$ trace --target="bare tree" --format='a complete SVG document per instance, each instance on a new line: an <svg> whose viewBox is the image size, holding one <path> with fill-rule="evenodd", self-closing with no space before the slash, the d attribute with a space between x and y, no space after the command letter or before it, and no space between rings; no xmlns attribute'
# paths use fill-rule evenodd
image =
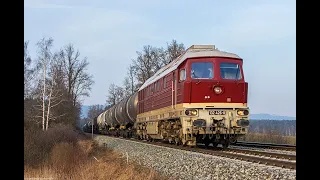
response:
<svg viewBox="0 0 320 180"><path fill-rule="evenodd" d="M156 57L157 59L155 61L155 71L157 71L170 62L169 61L167 50L166 50L162 47L159 48L157 48L156 51L157 56Z"/></svg>
<svg viewBox="0 0 320 180"><path fill-rule="evenodd" d="M89 107L88 113L88 117L89 119L93 119L99 115L103 112L104 112L104 107L101 105L93 105Z"/></svg>
<svg viewBox="0 0 320 180"><path fill-rule="evenodd" d="M107 104L112 106L118 103L124 98L125 98L125 92L123 88L114 84L113 82L109 87L109 89L107 99Z"/></svg>
<svg viewBox="0 0 320 180"><path fill-rule="evenodd" d="M184 44L182 43L178 44L176 40L173 39L169 45L167 42L167 47L168 61L164 64L168 64L169 63L181 55L185 50Z"/></svg>
<svg viewBox="0 0 320 180"><path fill-rule="evenodd" d="M122 87L118 86L117 85L115 89L116 97L116 103L118 103L125 98L124 93L124 89Z"/></svg>
<svg viewBox="0 0 320 180"><path fill-rule="evenodd" d="M31 77L32 70L30 70L31 59L28 52L28 44L29 42L27 41L25 42L24 43L24 97L25 99L28 94L29 84Z"/></svg>
<svg viewBox="0 0 320 180"><path fill-rule="evenodd" d="M107 99L107 104L111 105L112 106L116 104L116 100L117 96L116 91L116 86L113 82L109 87Z"/></svg>
<svg viewBox="0 0 320 180"><path fill-rule="evenodd" d="M136 90L135 73L136 75L135 69L131 64L128 69L128 80L130 84L130 89L132 95Z"/></svg>
<svg viewBox="0 0 320 180"><path fill-rule="evenodd" d="M48 64L50 63L52 54L51 51L52 46L53 44L53 40L52 38L48 38L48 39L43 38L37 43L38 49L38 62L39 66L41 66L43 71L42 76L42 98L41 96L42 104L42 130L45 130L45 110L46 92L46 88L47 70Z"/></svg>
<svg viewBox="0 0 320 180"><path fill-rule="evenodd" d="M134 60L133 61L133 68L134 68L136 73L136 77L138 81L138 86L140 86L149 78L154 75L155 71L155 60L157 59L157 55L156 50L155 48L149 45L143 47L143 51L141 52L137 51L137 53L138 57Z"/></svg>
<svg viewBox="0 0 320 180"><path fill-rule="evenodd" d="M123 89L124 97L128 97L133 94L137 90L136 86L136 82L135 80L136 76L134 75L136 75L135 68L131 65L130 65L127 70L128 70L127 75L124 80L123 83Z"/></svg>
<svg viewBox="0 0 320 180"><path fill-rule="evenodd" d="M182 42L179 44L176 40L172 40L171 43L167 44L167 45L166 49L165 49L161 47L159 48L153 47L150 45L144 46L142 52L137 51L137 58L132 60L133 62L132 68L128 71L133 71L137 81L136 86L138 88L149 78L152 76L160 69L164 66L168 64L185 52L185 48Z"/></svg>
<svg viewBox="0 0 320 180"><path fill-rule="evenodd" d="M65 123L76 122L80 116L80 105L81 98L89 95L89 92L93 83L92 76L86 72L88 64L86 57L80 61L79 57L80 55L79 51L74 51L73 45L69 44L58 52L53 54L51 50L53 43L53 38L43 38L36 44L38 57L34 67L31 64L31 59L28 53L28 41L25 42L24 47L24 81L25 93L24 91L25 116L24 120L26 126L31 127L30 125L42 125L42 130L48 129L51 122L60 123ZM34 78L38 69L41 72L37 78ZM32 89L29 89L30 85L32 85ZM30 79L36 80L31 82Z"/></svg>
<svg viewBox="0 0 320 180"><path fill-rule="evenodd" d="M76 106L76 103L81 99L79 98L84 97L89 96L89 92L94 82L92 78L93 78L91 74L90 76L86 71L89 64L86 57L81 60L80 59L80 54L79 50L75 51L74 47L72 44L68 44L70 45L65 46L64 50L60 50L60 57L62 58L64 66L64 70L66 74L67 84L67 86L69 98L73 102L73 106Z"/></svg>
<svg viewBox="0 0 320 180"><path fill-rule="evenodd" d="M32 66L32 60L29 54L28 49L29 41L25 41L24 44L24 124L29 126L31 125L35 125L31 122L35 119L33 119L36 112L34 106L36 103L36 102L33 98L33 81L36 74L36 68Z"/></svg>
<svg viewBox="0 0 320 180"><path fill-rule="evenodd" d="M48 128L49 120L54 120L65 115L67 114L65 113L59 114L51 111L52 109L53 108L59 105L63 102L65 101L63 97L64 93L63 89L64 91L63 83L62 81L64 76L63 71L63 65L59 58L59 55L56 53L54 56L49 69L49 77L48 84L49 94L47 99L48 103L47 107L46 128L45 127L46 131Z"/></svg>
<svg viewBox="0 0 320 180"><path fill-rule="evenodd" d="M33 86L35 78L37 74L37 70L39 69L39 66L33 66L32 64L32 60L29 54L28 48L29 42L30 41L25 41L24 44L24 99L29 98L30 100L32 93L32 89L33 91L34 86Z"/></svg>
<svg viewBox="0 0 320 180"><path fill-rule="evenodd" d="M129 78L130 77L125 77L123 84L123 91L124 97L129 97L132 93L131 88L131 84Z"/></svg>

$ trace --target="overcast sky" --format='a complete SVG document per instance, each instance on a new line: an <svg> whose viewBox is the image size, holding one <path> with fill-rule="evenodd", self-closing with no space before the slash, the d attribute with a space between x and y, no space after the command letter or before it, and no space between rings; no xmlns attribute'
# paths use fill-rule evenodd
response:
<svg viewBox="0 0 320 180"><path fill-rule="evenodd" d="M185 44L186 48L194 44L213 44L221 50L235 53L244 59L245 77L249 84L249 104L252 113L265 113L291 116L295 116L296 112L296 8L295 1L290 0L247 0L243 1L231 0L216 1L210 0L197 1L175 0L118 0L114 1L104 0L71 0L65 1L59 0L25 0L24 9L24 39L30 41L29 50L32 57L36 57L35 43L43 37L53 37L55 50L71 42L80 51L82 57L87 56L90 64L89 71L94 77L95 83L92 88L91 96L84 100L84 105L105 104L108 87L113 82L121 86L128 66L136 55L136 51L142 50L143 45L161 46L165 47L166 43L174 39Z"/></svg>

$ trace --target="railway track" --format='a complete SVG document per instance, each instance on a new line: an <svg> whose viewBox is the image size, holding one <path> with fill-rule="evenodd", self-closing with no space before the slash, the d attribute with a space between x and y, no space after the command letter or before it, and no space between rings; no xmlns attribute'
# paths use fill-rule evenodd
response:
<svg viewBox="0 0 320 180"><path fill-rule="evenodd" d="M287 161L290 160L296 160L295 155L277 154L279 153L262 152L258 151L246 150L233 149L213 148L212 147L204 148L204 146L191 147L185 146L178 146L173 144L165 143L164 143L160 141L154 141L152 142L144 140L140 140L132 138L126 138L110 136L112 137L136 142L149 144L159 146L176 149L188 151L217 156L233 159L262 164L274 166L291 169L296 169L296 162L294 161ZM279 158L277 159L270 159L272 158Z"/></svg>
<svg viewBox="0 0 320 180"><path fill-rule="evenodd" d="M287 154L277 153L269 152L259 151L251 150L235 149L225 149L227 150L223 150L225 151L237 153L247 154L252 155L260 156L272 158L283 159L289 160L293 160L295 161L296 159L296 155Z"/></svg>
<svg viewBox="0 0 320 180"><path fill-rule="evenodd" d="M252 147L261 148L272 149L281 150L292 151L296 151L296 147L295 145L279 144L266 143L250 142L240 141L238 141L234 144L231 145L236 146Z"/></svg>

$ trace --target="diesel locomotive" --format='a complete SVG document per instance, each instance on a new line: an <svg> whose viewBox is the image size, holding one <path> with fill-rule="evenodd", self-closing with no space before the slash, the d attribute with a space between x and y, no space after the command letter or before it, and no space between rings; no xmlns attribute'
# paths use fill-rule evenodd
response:
<svg viewBox="0 0 320 180"><path fill-rule="evenodd" d="M198 143L216 146L221 143L223 147L228 147L229 143L234 143L238 137L245 135L248 131L249 121L249 108L247 104L248 84L245 80L243 68L243 59L236 54L218 50L214 45L193 45L177 58L159 70L142 85L137 92L100 114L97 118L95 126L101 134L112 134L118 136L130 137L134 136L139 139L150 140L165 140L178 145L183 145L194 146Z"/></svg>

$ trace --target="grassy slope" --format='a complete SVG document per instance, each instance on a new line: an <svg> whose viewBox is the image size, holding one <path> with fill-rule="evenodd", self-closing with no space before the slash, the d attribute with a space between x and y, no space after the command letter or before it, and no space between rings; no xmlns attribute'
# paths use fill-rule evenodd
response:
<svg viewBox="0 0 320 180"><path fill-rule="evenodd" d="M78 180L91 179L141 179L145 180L162 179L168 179L160 176L153 169L145 168L132 162L127 163L118 153L106 148L99 147L91 140L82 134L77 132L72 127L61 127L50 128L47 132L24 129L24 174L25 178L43 178L66 179L74 179Z"/></svg>

